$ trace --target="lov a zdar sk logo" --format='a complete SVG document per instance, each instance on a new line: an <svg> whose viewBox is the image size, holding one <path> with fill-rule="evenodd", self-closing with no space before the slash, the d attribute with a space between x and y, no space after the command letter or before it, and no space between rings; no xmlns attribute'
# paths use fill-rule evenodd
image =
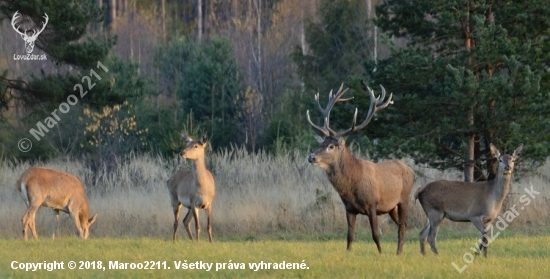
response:
<svg viewBox="0 0 550 279"><path fill-rule="evenodd" d="M13 28L17 33L21 35L21 36L25 42L25 46L27 55L18 55L14 54L14 60L45 60L46 58L45 54L39 55L31 55L35 45L35 42L40 34L42 33L46 26L48 22L49 18L46 13L44 17L45 21L41 23L43 24L41 30L33 29L25 29L24 33L19 30L19 26L16 26L16 22L20 15L17 10L13 15L11 24Z"/></svg>

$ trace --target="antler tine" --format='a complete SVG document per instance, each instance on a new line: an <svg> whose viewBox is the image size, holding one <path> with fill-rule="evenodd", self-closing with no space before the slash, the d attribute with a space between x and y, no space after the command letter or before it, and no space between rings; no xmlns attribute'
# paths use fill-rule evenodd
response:
<svg viewBox="0 0 550 279"><path fill-rule="evenodd" d="M319 93L317 93L316 95L315 93L315 98L318 108L318 109L322 114L324 111L322 107L321 108L319 97Z"/></svg>
<svg viewBox="0 0 550 279"><path fill-rule="evenodd" d="M323 112L324 117L328 118L327 119L326 124L327 129L329 129L333 135L337 135L338 134L331 129L330 128L330 113L335 104L339 102L345 102L353 99L353 97L347 98L342 99L341 97L349 90L349 88L343 89L343 82L336 94L331 93L334 92L331 90L329 94L329 101L327 105L327 106Z"/></svg>
<svg viewBox="0 0 550 279"><path fill-rule="evenodd" d="M324 125L323 127L313 124L310 118L309 111L307 111L307 118L309 123L315 128L322 132L326 136L335 136L339 134L330 128L330 113L335 104L339 102L345 102L353 99L353 97L347 98L342 99L341 97L348 91L348 88L344 89L344 84L342 83L338 91L334 94L332 89L329 93L329 100L327 105L324 110L320 104L319 92L315 95L315 99L317 103L317 107L322 114L324 121Z"/></svg>
<svg viewBox="0 0 550 279"><path fill-rule="evenodd" d="M307 119L310 125L312 126L321 132L326 136L330 136L330 132L326 127L327 118L325 118L325 127L321 127L313 123L310 118L309 110L307 110Z"/></svg>
<svg viewBox="0 0 550 279"><path fill-rule="evenodd" d="M370 103L369 110L365 119L360 125L356 126L356 120L358 111L356 107L356 109L352 124L352 127L337 134L340 136L344 136L352 132L360 130L367 126L377 112L387 107L388 105L393 104L392 98L394 93L390 93L388 99L385 99L386 95L386 91L384 87L380 85L382 92L380 96L376 97L374 96L374 92L371 88L367 86L367 90L369 91L370 97L371 102Z"/></svg>

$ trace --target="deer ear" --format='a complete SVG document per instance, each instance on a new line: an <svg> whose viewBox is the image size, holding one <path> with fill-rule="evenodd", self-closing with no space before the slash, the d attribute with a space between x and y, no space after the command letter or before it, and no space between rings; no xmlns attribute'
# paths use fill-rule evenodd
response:
<svg viewBox="0 0 550 279"><path fill-rule="evenodd" d="M314 137L319 144L322 144L324 142L324 138L318 135L314 135Z"/></svg>
<svg viewBox="0 0 550 279"><path fill-rule="evenodd" d="M193 141L193 140L192 138L188 136L183 133L181 133L182 138L184 139L186 143Z"/></svg>
<svg viewBox="0 0 550 279"><path fill-rule="evenodd" d="M206 144L206 143L208 139L207 134L203 134L201 138L201 144L204 144L202 145Z"/></svg>
<svg viewBox="0 0 550 279"><path fill-rule="evenodd" d="M518 148L515 149L512 156L515 158L520 157L522 153L523 145L522 143Z"/></svg>
<svg viewBox="0 0 550 279"><path fill-rule="evenodd" d="M96 221L98 213L96 213L93 217L88 220L89 225L91 225Z"/></svg>
<svg viewBox="0 0 550 279"><path fill-rule="evenodd" d="M338 145L340 146L344 143L345 145L345 141L343 137L341 136L339 136L338 139Z"/></svg>
<svg viewBox="0 0 550 279"><path fill-rule="evenodd" d="M490 149L491 153L495 158L499 158L500 157L500 153L498 149L491 143L490 145Z"/></svg>

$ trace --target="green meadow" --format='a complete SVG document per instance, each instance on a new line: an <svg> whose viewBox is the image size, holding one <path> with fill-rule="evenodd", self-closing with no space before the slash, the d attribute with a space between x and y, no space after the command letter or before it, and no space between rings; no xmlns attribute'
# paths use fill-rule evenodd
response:
<svg viewBox="0 0 550 279"><path fill-rule="evenodd" d="M386 235L383 239L383 254L377 254L375 246L367 235L361 235L351 251L345 250L345 237L309 239L222 240L211 243L204 241L196 243L185 239L174 243L169 239L147 238L96 238L82 241L74 237L69 237L52 240L47 238L26 242L20 239L0 239L0 278L184 278L415 278L546 278L550 272L550 236L542 234L530 235L515 233L511 236L501 236L490 245L488 258L464 256L477 239L473 234L459 238L450 231L441 233L439 243L440 256L429 254L424 257L420 255L415 235L409 234L403 254L396 257L394 236ZM26 263L63 262L63 266L58 265L56 270L24 270ZM70 260L76 264L73 270L68 267ZM453 262L464 271L459 273Z"/></svg>
<svg viewBox="0 0 550 279"><path fill-rule="evenodd" d="M356 235L352 251L346 251L346 225L344 207L322 170L307 163L305 154L289 152L275 156L263 153L250 154L243 150L232 150L225 152L208 154L208 166L216 178L217 194L214 202L213 221L214 244L208 243L205 231L205 214L201 213L202 233L200 243L189 241L181 220L177 243L172 243L173 215L166 185L168 178L186 163L177 159L169 160L150 155L131 156L122 162L114 172L102 167L93 171L81 160L56 160L37 164L74 174L85 183L92 214L99 213L97 221L91 228L90 239L83 241L75 237L75 227L70 217L63 212L56 240L51 239L53 214L51 209L43 208L38 211L36 221L39 240L22 241L21 220L26 208L14 185L18 176L31 165L27 163L14 164L3 161L0 169L0 278L184 278L458 278L548 278L550 265L549 194L548 186L550 168L545 166L533 174L514 181L502 212L514 206L522 208L500 233L489 246L488 258L474 257L471 249L480 237L472 224L443 221L438 238L439 257L430 252L424 257L419 254L418 233L427 221L418 202L411 202L407 219L409 228L403 254L396 257L397 228L387 215L379 216L383 253L379 255L371 238L368 220L365 216L358 216ZM438 178L460 180L460 173L438 171L409 163L417 175L415 189ZM525 188L533 188L539 192L528 205L520 202L520 195L525 194ZM196 264L211 264L210 271L191 269ZM53 262L63 263L63 269L45 271ZM77 269L68 269L69 261L74 261ZM31 271L40 264L41 270Z"/></svg>

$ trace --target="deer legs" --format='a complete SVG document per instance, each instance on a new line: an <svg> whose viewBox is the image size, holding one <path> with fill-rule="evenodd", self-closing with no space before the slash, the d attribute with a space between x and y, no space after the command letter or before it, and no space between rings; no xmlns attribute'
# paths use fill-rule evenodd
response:
<svg viewBox="0 0 550 279"><path fill-rule="evenodd" d="M195 221L195 226L196 230L197 240L198 242L200 239L200 231L201 233L199 214L199 208L195 207L189 208L189 209L182 222L188 234L190 240L193 240L193 234L191 230L191 219L193 218ZM178 222L181 208L183 207L181 203L177 205L173 205L174 209L174 227L173 240L175 243L176 239L178 226ZM209 237L209 241L213 243L211 219L212 211L211 206L205 210L207 210L207 229Z"/></svg>
<svg viewBox="0 0 550 279"><path fill-rule="evenodd" d="M27 210L23 216L22 221L24 239L28 241L27 233L27 229L31 228L30 229L34 239L37 239L38 237L35 226L35 216L37 211L40 206L41 205L35 205L31 202Z"/></svg>
<svg viewBox="0 0 550 279"><path fill-rule="evenodd" d="M482 234L480 242L477 251L474 253L478 256L483 248L483 253L484 257L487 257L487 252L488 240L486 226L483 220L483 217L476 217L478 218L473 218L470 220L474 225L481 233Z"/></svg>
<svg viewBox="0 0 550 279"><path fill-rule="evenodd" d="M406 219L406 211L407 205L401 204L397 206L389 212L389 214L391 218L398 226L398 246L396 254L398 255L402 253L403 246L404 242L405 233L407 228Z"/></svg>
<svg viewBox="0 0 550 279"><path fill-rule="evenodd" d="M398 226L398 245L396 254L398 255L402 253L404 242L405 232L407 227L406 220L406 213L407 205L400 204L390 211L389 214L391 218ZM376 206L368 210L367 217L368 215L373 240L377 246L379 253L383 253L382 252L380 241L378 222L378 218L376 212ZM348 224L347 247L348 250L351 250L351 246L354 238L355 232L355 228L357 213L350 212L346 211L347 222ZM426 227L423 231L426 230L427 231ZM427 232L426 234L425 239L427 236Z"/></svg>
<svg viewBox="0 0 550 279"><path fill-rule="evenodd" d="M182 204L178 202L175 205L173 202L174 214L174 219L175 219L173 227L173 242L177 241L176 240L178 225L179 218L180 214L180 211L182 207Z"/></svg>
<svg viewBox="0 0 550 279"><path fill-rule="evenodd" d="M53 230L52 239L55 239L55 235L58 229L59 223L59 210L55 210L54 208L55 221L54 219Z"/></svg>
<svg viewBox="0 0 550 279"><path fill-rule="evenodd" d="M434 254L438 254L436 246L436 238L440 222L441 222L444 217L443 212L434 211L429 213L427 211L428 220L426 225L419 235L420 247L421 254L425 256L425 246L426 240L429 242L431 249Z"/></svg>
<svg viewBox="0 0 550 279"><path fill-rule="evenodd" d="M379 253L382 253L381 246L380 247L378 220L376 213L376 207L372 208L368 214L369 221L371 228L372 237L377 246Z"/></svg>
<svg viewBox="0 0 550 279"><path fill-rule="evenodd" d="M348 251L351 250L351 245L353 241L354 237L355 231L356 218L357 214L346 211L346 214L348 226L347 245L347 249Z"/></svg>

